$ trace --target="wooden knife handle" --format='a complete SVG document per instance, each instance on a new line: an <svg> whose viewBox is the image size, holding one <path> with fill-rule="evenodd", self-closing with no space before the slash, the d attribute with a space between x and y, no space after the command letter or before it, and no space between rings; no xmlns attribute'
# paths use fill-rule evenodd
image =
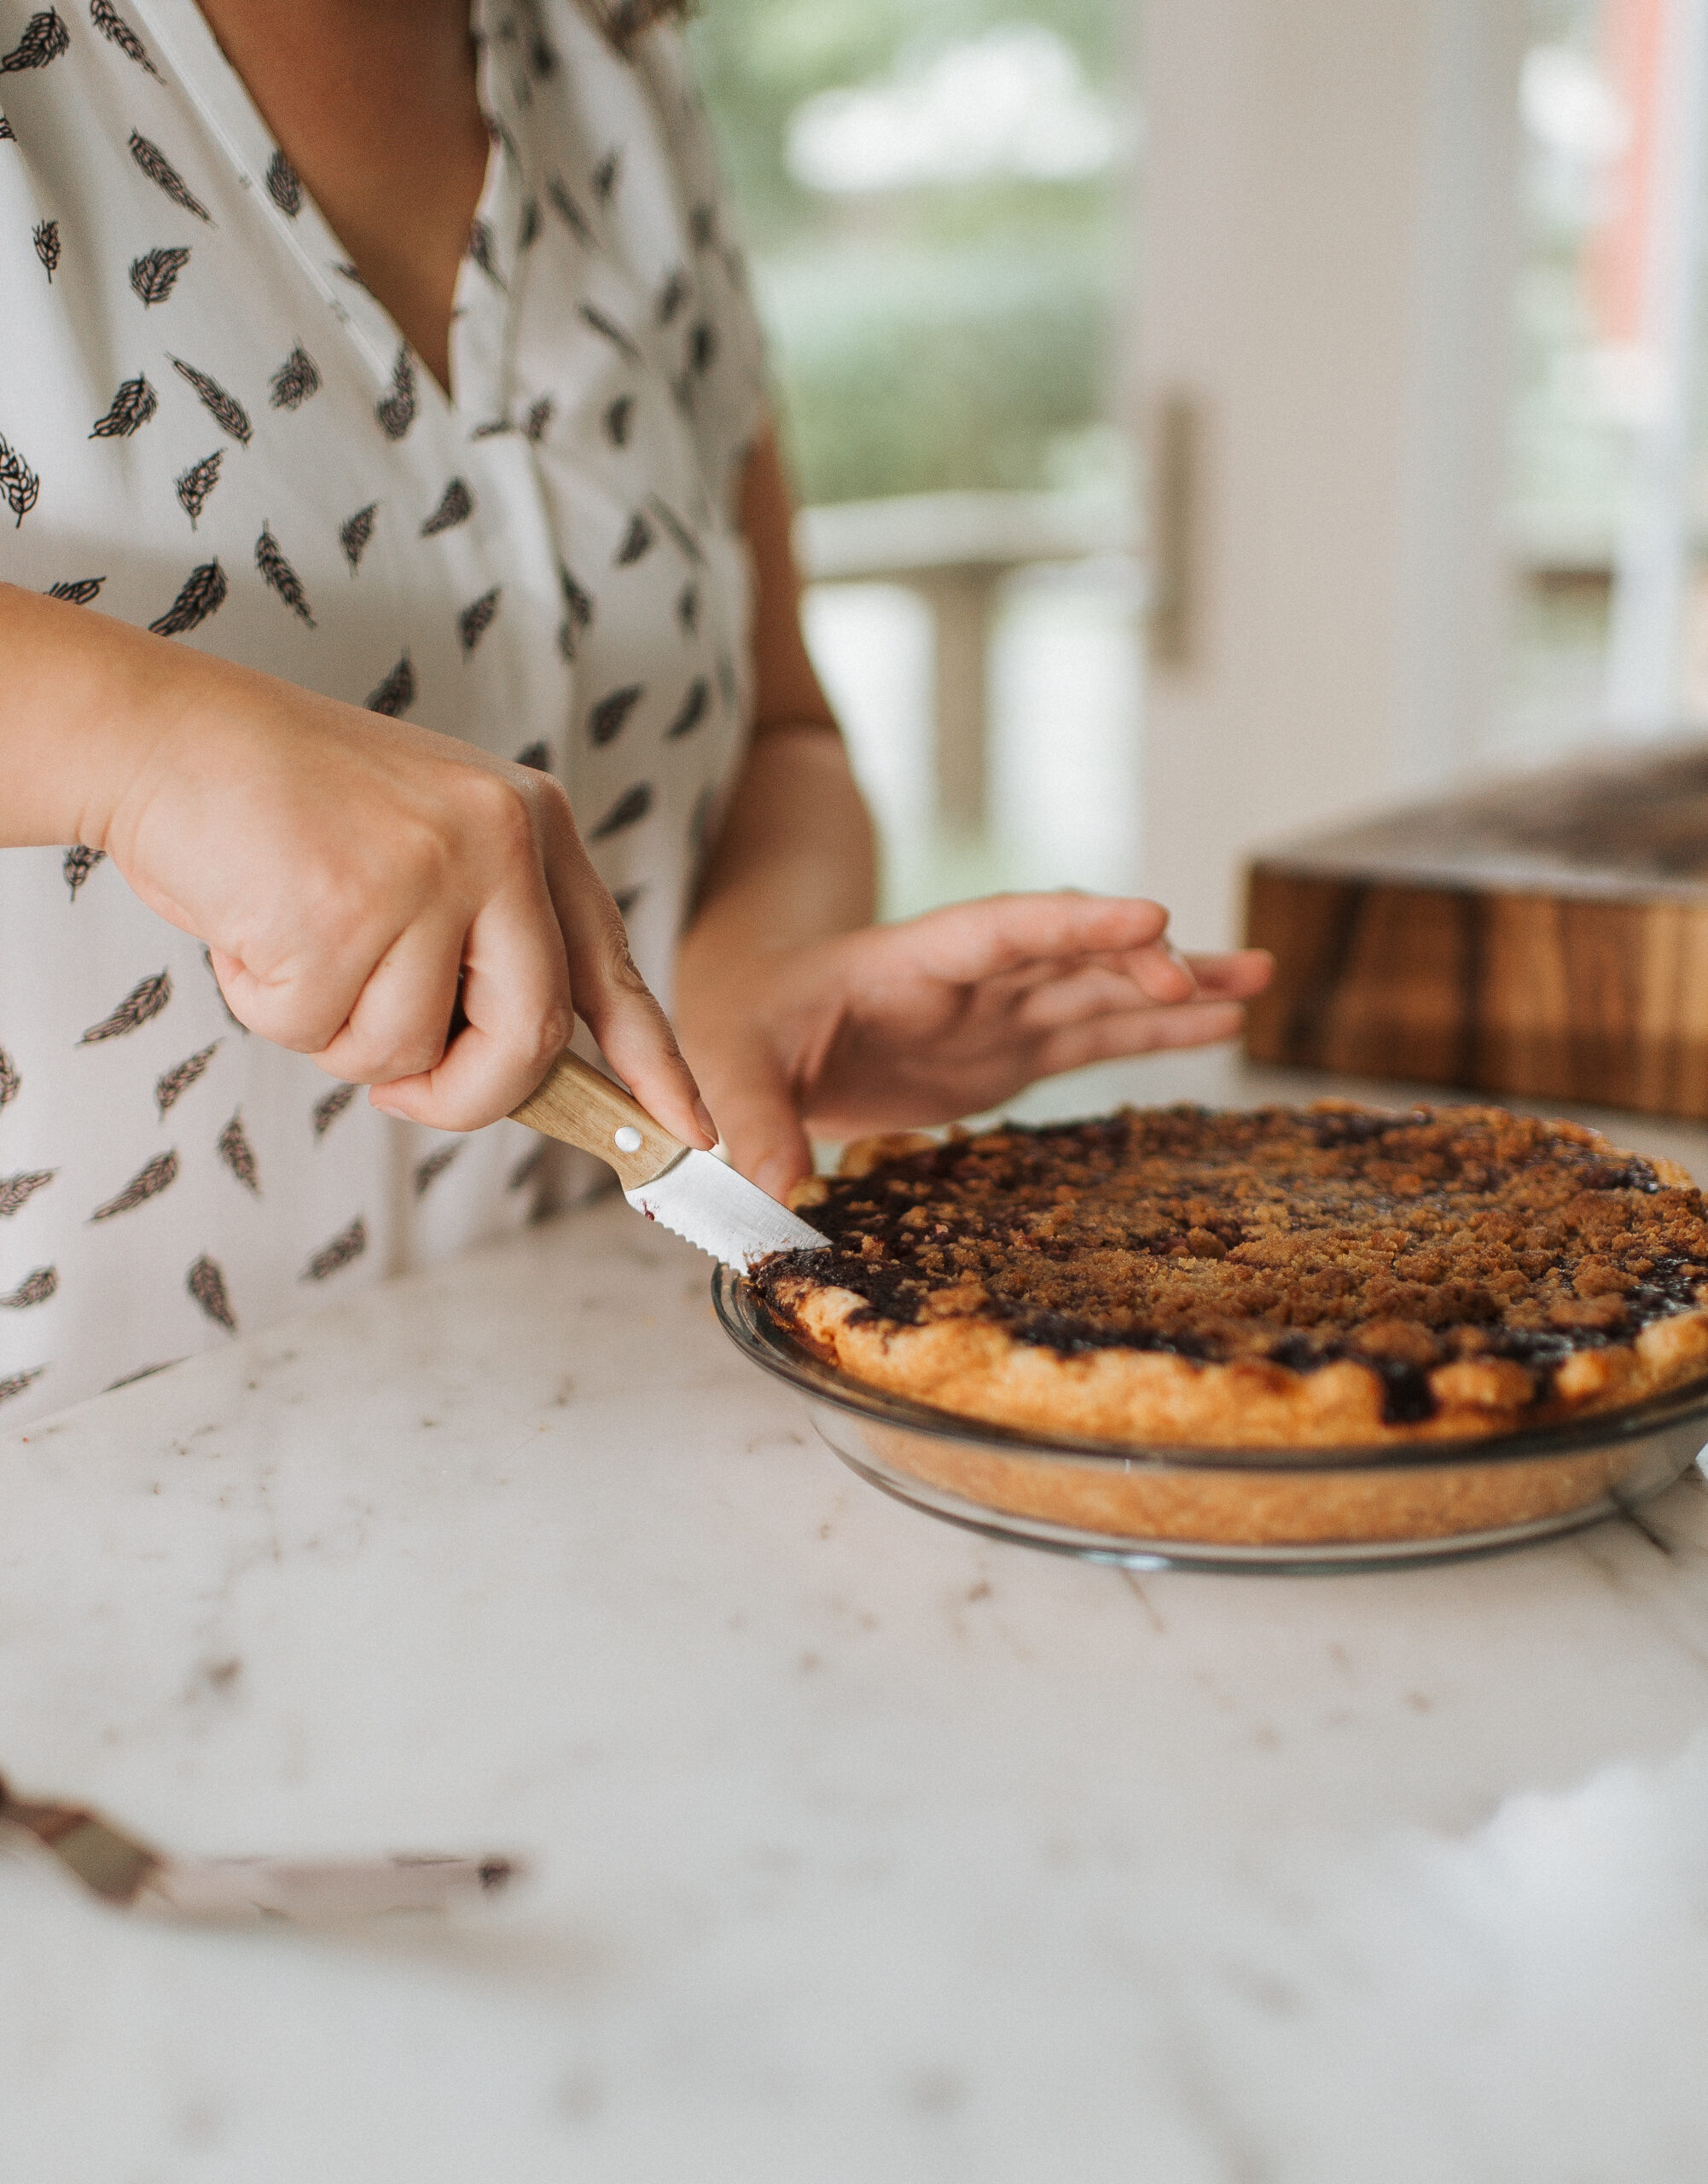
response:
<svg viewBox="0 0 1708 2184"><path fill-rule="evenodd" d="M512 1118L553 1138L587 1151L612 1165L626 1191L654 1181L688 1148L648 1115L627 1091L566 1050L558 1058L533 1094L513 1112Z"/></svg>

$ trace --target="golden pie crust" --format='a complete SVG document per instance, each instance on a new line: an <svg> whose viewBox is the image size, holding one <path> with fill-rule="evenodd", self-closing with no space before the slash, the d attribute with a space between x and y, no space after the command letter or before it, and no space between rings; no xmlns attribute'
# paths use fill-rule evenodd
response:
<svg viewBox="0 0 1708 2184"><path fill-rule="evenodd" d="M1586 1127L1479 1107L1391 1112L1327 1101L1309 1108L1130 1110L1078 1124L867 1141L851 1148L839 1175L804 1185L795 1202L832 1239L830 1252L781 1256L754 1277L770 1310L818 1356L852 1378L942 1410L1038 1436L1153 1448L1365 1449L1493 1437L1633 1405L1708 1373L1708 1207L1682 1169L1623 1153ZM1059 1521L1083 1520L1085 1495L1063 1472L1055 1490L1036 1478L1025 1492L1069 1495ZM1280 1505L1249 1536L1294 1536ZM1310 1489L1275 1476L1280 1504ZM1215 1493L1209 1478L1177 1493Z"/></svg>

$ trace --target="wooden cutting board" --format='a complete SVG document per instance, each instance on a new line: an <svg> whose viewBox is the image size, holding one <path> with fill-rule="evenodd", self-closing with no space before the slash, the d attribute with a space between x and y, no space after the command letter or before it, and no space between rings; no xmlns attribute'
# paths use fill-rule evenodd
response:
<svg viewBox="0 0 1708 2184"><path fill-rule="evenodd" d="M1275 987L1250 1009L1248 1051L1264 1061L1708 1118L1708 741L1669 742L1564 766L1295 843L1260 856L1249 868L1247 937L1277 956Z"/></svg>

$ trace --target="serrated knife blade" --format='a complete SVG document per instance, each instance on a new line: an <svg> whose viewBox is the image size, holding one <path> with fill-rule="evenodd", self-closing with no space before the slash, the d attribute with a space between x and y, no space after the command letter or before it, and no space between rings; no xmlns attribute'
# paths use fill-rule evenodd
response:
<svg viewBox="0 0 1708 2184"><path fill-rule="evenodd" d="M687 1147L659 1123L621 1086L568 1051L561 1055L535 1092L513 1112L513 1119L594 1154L614 1167L630 1205L741 1273L773 1252L826 1249L828 1239L712 1153Z"/></svg>
<svg viewBox="0 0 1708 2184"><path fill-rule="evenodd" d="M630 1205L737 1270L746 1272L759 1259L777 1252L823 1249L827 1240L809 1224L712 1153L689 1149L654 1180L624 1194Z"/></svg>

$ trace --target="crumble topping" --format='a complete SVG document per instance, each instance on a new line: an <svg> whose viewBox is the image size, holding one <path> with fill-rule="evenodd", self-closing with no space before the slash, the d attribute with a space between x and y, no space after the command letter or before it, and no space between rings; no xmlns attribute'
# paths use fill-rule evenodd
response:
<svg viewBox="0 0 1708 2184"><path fill-rule="evenodd" d="M1183 1106L1038 1128L1014 1124L881 1160L865 1173L826 1179L807 1215L832 1240L828 1254L782 1255L758 1271L759 1290L785 1315L789 1281L848 1289L865 1300L859 1319L909 1326L960 1313L997 1321L1017 1340L1069 1354L1104 1348L1170 1351L1204 1363L1264 1360L1305 1372L1350 1357L1379 1375L1388 1423L1415 1424L1436 1411L1430 1372L1457 1360L1504 1360L1529 1376L1532 1403L1547 1397L1558 1367L1575 1352L1629 1342L1651 1321L1695 1307L1708 1282L1708 1209L1699 1189L1664 1180L1649 1162L1617 1153L1588 1128L1472 1107L1391 1112L1327 1105L1221 1112Z"/></svg>

